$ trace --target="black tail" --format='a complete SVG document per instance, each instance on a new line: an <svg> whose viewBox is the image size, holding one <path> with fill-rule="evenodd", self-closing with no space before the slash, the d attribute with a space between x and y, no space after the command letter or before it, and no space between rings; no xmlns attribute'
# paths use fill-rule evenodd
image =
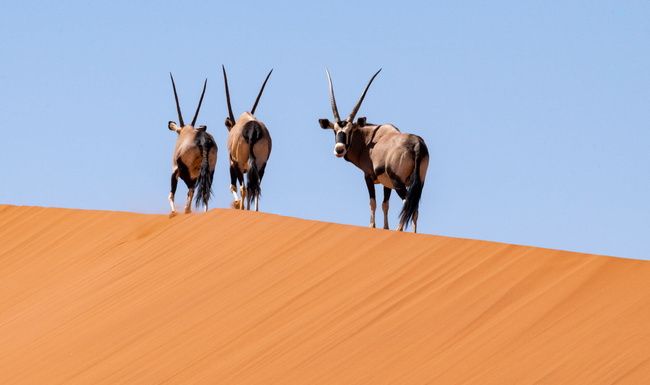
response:
<svg viewBox="0 0 650 385"><path fill-rule="evenodd" d="M207 205L212 193L211 184L212 186L213 174L214 170L210 170L209 159L209 153L212 148L216 146L214 140L205 132L198 132L196 138L196 142L201 148L203 159L195 187L195 192L196 196L195 201L196 208L198 208L202 202L205 208Z"/></svg>
<svg viewBox="0 0 650 385"><path fill-rule="evenodd" d="M414 146L415 164L413 173L411 177L405 200L400 216L400 223L403 223L403 231L407 228L409 223L418 209L424 182L420 179L421 162L428 154L428 150L423 142L418 141Z"/></svg>
<svg viewBox="0 0 650 385"><path fill-rule="evenodd" d="M260 184L261 180L260 173L258 169L256 159L253 151L253 147L258 140L262 138L262 129L260 125L257 121L250 121L243 127L243 135L249 145L249 153L247 169L247 197L251 200L255 198L259 198L261 194L261 189Z"/></svg>

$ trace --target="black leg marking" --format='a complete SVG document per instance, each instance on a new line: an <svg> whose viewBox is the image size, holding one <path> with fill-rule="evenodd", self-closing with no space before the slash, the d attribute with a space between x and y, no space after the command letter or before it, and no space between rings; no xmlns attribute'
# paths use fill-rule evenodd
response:
<svg viewBox="0 0 650 385"><path fill-rule="evenodd" d="M230 167L231 185L234 185L236 188L237 182L237 174L235 168L235 166L231 164Z"/></svg>
<svg viewBox="0 0 650 385"><path fill-rule="evenodd" d="M244 175L241 171L239 166L237 162L232 162L230 168L231 180L231 184L237 186L237 180L241 186L244 186Z"/></svg>
<svg viewBox="0 0 650 385"><path fill-rule="evenodd" d="M397 179L395 179L391 178L391 181L397 194L402 200L406 199L407 190L406 185Z"/></svg>
<svg viewBox="0 0 650 385"><path fill-rule="evenodd" d="M371 228L375 228L375 216L376 206L375 191L374 180L370 174L366 174L365 179L370 199L370 208L371 212L370 225Z"/></svg>
<svg viewBox="0 0 650 385"><path fill-rule="evenodd" d="M392 190L392 189L389 188L384 186L384 195L383 202L385 202L389 201Z"/></svg>
<svg viewBox="0 0 650 385"><path fill-rule="evenodd" d="M189 170L178 158L177 163L178 171L180 178L184 181L188 188L189 189L193 189L195 186L196 179L192 179L189 172Z"/></svg>
<svg viewBox="0 0 650 385"><path fill-rule="evenodd" d="M402 200L406 199L407 189L406 184L402 181L401 181L399 177L390 170L389 169L387 173L390 179L390 180L393 185L395 190L398 195Z"/></svg>
<svg viewBox="0 0 650 385"><path fill-rule="evenodd" d="M375 199L376 195L375 194L375 189L374 182L372 176L368 175L365 175L365 179L369 194L370 199Z"/></svg>
<svg viewBox="0 0 650 385"><path fill-rule="evenodd" d="M171 180L171 192L174 196L177 188L178 178L178 170L176 170L172 173Z"/></svg>

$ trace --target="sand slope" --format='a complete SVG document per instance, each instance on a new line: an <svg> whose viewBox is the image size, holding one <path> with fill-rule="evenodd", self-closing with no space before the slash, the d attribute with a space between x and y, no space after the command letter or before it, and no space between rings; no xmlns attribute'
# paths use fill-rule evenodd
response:
<svg viewBox="0 0 650 385"><path fill-rule="evenodd" d="M0 384L218 383L223 384L421 384L425 383L526 384L641 384L650 381L650 262L485 242L370 229L282 217L268 214L222 210L173 218L156 215L30 207L0 206Z"/></svg>

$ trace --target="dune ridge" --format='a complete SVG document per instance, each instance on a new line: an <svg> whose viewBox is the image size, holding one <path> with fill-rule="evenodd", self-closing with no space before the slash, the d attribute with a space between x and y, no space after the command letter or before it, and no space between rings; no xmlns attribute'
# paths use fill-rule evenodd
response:
<svg viewBox="0 0 650 385"><path fill-rule="evenodd" d="M650 262L481 241L389 231L290 218L270 214L221 209L170 219L165 215L0 205L0 380L3 384L114 383L379 384L383 383L570 384L646 383L650 378Z"/></svg>

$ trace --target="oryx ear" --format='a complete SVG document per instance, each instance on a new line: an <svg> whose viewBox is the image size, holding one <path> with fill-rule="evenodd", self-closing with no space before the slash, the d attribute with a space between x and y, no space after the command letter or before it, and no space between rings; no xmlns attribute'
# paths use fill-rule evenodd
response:
<svg viewBox="0 0 650 385"><path fill-rule="evenodd" d="M225 126L227 127L228 131L230 131L234 125L233 121L228 117L225 121Z"/></svg>
<svg viewBox="0 0 650 385"><path fill-rule="evenodd" d="M366 124L366 117L361 117L357 119L357 125L360 127L364 127Z"/></svg>
<svg viewBox="0 0 650 385"><path fill-rule="evenodd" d="M181 129L175 122L171 121L169 121L168 126L169 130L175 131L176 132L180 134Z"/></svg>
<svg viewBox="0 0 650 385"><path fill-rule="evenodd" d="M197 131L201 131L205 132L207 130L207 126L205 125L203 125L196 128Z"/></svg>
<svg viewBox="0 0 650 385"><path fill-rule="evenodd" d="M321 127L322 128L324 129L333 128L333 126L331 122L327 119L319 119L319 123Z"/></svg>

